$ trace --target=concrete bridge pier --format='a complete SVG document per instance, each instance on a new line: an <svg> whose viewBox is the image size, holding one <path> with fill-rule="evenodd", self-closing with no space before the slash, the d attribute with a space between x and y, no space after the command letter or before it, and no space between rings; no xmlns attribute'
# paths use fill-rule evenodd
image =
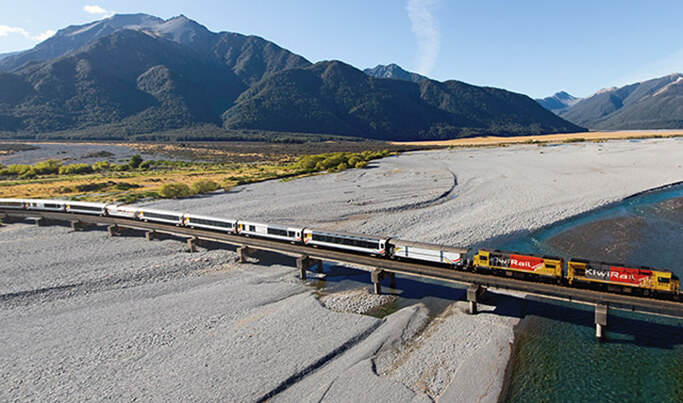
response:
<svg viewBox="0 0 683 403"><path fill-rule="evenodd" d="M145 234L145 236L146 240L151 241L155 239L156 239L158 234L154 231L147 231Z"/></svg>
<svg viewBox="0 0 683 403"><path fill-rule="evenodd" d="M189 247L189 253L193 253L197 252L197 247L199 244L199 240L197 237L187 238L188 249Z"/></svg>
<svg viewBox="0 0 683 403"><path fill-rule="evenodd" d="M381 289L381 281L388 276L392 278L393 288L395 285L395 279L394 274L386 271L380 268L377 268L371 272L371 280L374 286L374 292L377 296L382 294Z"/></svg>
<svg viewBox="0 0 683 403"><path fill-rule="evenodd" d="M606 331L608 311L608 304L597 304L595 312L596 336L597 340L604 340L606 337Z"/></svg>
<svg viewBox="0 0 683 403"><path fill-rule="evenodd" d="M468 314L477 314L478 310L477 303L479 298L482 297L486 290L485 288L477 284L470 284L467 290L467 299L469 303L469 307Z"/></svg>
<svg viewBox="0 0 683 403"><path fill-rule="evenodd" d="M244 245L241 246L237 248L238 260L239 263L247 263L247 261L248 255L250 250L248 246Z"/></svg>
<svg viewBox="0 0 683 403"><path fill-rule="evenodd" d="M313 266L317 266L317 272L321 273L323 268L323 264L322 260L318 259L311 258L306 255L302 255L296 259L297 268L299 269L300 279L305 280L307 276L306 272Z"/></svg>
<svg viewBox="0 0 683 403"><path fill-rule="evenodd" d="M107 230L109 237L113 237L119 235L120 233L120 228L116 225L109 225L108 227L107 225Z"/></svg>

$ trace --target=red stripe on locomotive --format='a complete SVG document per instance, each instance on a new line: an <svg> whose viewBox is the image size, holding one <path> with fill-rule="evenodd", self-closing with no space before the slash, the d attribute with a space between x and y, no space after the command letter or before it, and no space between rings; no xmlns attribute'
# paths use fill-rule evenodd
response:
<svg viewBox="0 0 683 403"><path fill-rule="evenodd" d="M535 271L543 268L544 263L544 259L532 256L516 255L511 254L509 267L515 269L531 271Z"/></svg>
<svg viewBox="0 0 683 403"><path fill-rule="evenodd" d="M652 272L648 270L644 270L629 268L614 266L610 266L610 281L634 285L644 285L648 282L652 275Z"/></svg>

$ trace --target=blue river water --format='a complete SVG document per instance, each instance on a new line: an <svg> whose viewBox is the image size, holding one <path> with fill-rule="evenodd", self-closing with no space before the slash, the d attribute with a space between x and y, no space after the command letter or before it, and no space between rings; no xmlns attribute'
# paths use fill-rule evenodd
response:
<svg viewBox="0 0 683 403"><path fill-rule="evenodd" d="M532 300L527 303L523 323L518 329L505 393L501 400L512 402L546 401L579 402L594 401L609 402L683 402L683 320L613 310L609 311L606 342L596 341L592 308L566 303ZM503 240L493 246L500 249L567 257L580 257L627 264L666 268L683 278L683 184L639 195L516 238Z"/></svg>
<svg viewBox="0 0 683 403"><path fill-rule="evenodd" d="M593 307L530 298L522 303L522 324L518 329L504 394L501 400L512 402L683 402L683 320L613 310L609 312L606 342L599 342L595 339L594 312ZM472 248L483 247L556 256L586 258L618 263L665 268L683 278L683 184L642 194L554 224L537 231L485 242ZM396 290L383 285L383 291L400 297L370 314L381 317L418 302L426 304L432 315L437 315L455 301L465 299L465 289L434 280L416 279L398 276ZM309 283L323 292L337 292L370 285L369 274L359 271L326 264L326 277Z"/></svg>

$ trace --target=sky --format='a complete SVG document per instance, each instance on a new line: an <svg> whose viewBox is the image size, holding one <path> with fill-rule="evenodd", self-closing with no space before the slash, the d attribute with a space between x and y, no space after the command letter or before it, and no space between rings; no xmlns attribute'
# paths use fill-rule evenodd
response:
<svg viewBox="0 0 683 403"><path fill-rule="evenodd" d="M61 28L105 18L114 13L148 13L165 19L183 14L214 31L227 31L260 36L315 62L325 60L340 60L360 68L393 63L440 81L454 79L477 85L503 88L538 98L563 90L583 98L603 88L628 84L683 71L683 0L578 0L566 1L544 0L293 0L286 1L264 0L237 1L169 0L90 0L86 1L0 0L0 53L29 49Z"/></svg>

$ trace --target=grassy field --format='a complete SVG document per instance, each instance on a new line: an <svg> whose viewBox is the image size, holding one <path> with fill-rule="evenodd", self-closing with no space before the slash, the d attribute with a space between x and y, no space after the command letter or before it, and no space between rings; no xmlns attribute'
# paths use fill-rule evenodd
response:
<svg viewBox="0 0 683 403"><path fill-rule="evenodd" d="M464 147L473 146L493 146L505 144L518 144L530 143L534 144L545 143L563 143L589 141L597 141L617 139L632 139L683 136L683 130L630 130L628 131L614 131L592 132L570 133L528 136L506 137L488 136L449 140L437 141L403 142L394 142L393 145L414 146L460 146Z"/></svg>
<svg viewBox="0 0 683 403"><path fill-rule="evenodd" d="M129 203L142 199L152 199L166 197L180 197L223 189L227 190L237 185L273 179L285 180L326 171L338 171L350 168L364 168L370 160L384 157L392 153L416 148L412 146L391 145L381 142L323 142L310 144L226 143L154 144L147 143L125 144L141 153L168 156L168 160L135 161L114 163L102 161L92 164L71 164L58 160L29 165L14 164L6 167L0 165L0 198L65 198L92 201L113 201ZM21 151L22 146L13 148L15 152Z"/></svg>

